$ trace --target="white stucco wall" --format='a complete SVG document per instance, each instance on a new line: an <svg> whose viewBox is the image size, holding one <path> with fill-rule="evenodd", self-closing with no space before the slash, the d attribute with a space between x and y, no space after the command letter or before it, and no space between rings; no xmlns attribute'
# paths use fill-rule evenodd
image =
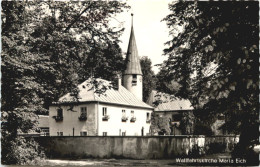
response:
<svg viewBox="0 0 260 167"><path fill-rule="evenodd" d="M133 76L131 75L124 75L123 78L123 86L132 93L139 99L142 100L143 90L142 76L141 75L137 75L137 84L133 86L132 83Z"/></svg>
<svg viewBox="0 0 260 167"><path fill-rule="evenodd" d="M57 112L58 106L50 106L49 110L49 114L50 136L57 136L57 132L63 132L63 136L73 136L73 127L74 129L74 136L80 136L80 132L83 131L87 131L88 136L89 135L94 136L97 134L97 122L96 115L97 111L96 108L96 104L92 103L88 103L90 104L82 104L74 106L73 110L77 112L69 111L69 106L60 106L63 110L63 121L58 122L52 117L57 115ZM80 107L87 107L87 120L85 121L81 121L77 118L80 116Z"/></svg>
<svg viewBox="0 0 260 167"><path fill-rule="evenodd" d="M129 107L115 105L109 104L91 103L89 104L81 104L73 107L76 112L69 111L69 106L60 106L63 110L63 121L57 121L52 117L57 115L58 106L50 106L49 110L49 114L50 136L57 136L57 132L63 132L63 136L73 136L73 127L74 129L74 136L80 136L80 131L86 131L88 136L96 136L97 134L101 136L103 135L103 132L107 132L107 136L117 136L122 135L122 132L126 132L126 136L134 136L136 135L141 136L141 130L143 126L145 135L149 133L150 127L150 123L146 123L147 112L149 112L151 118L152 109L140 109ZM79 121L78 117L80 116L80 107L87 107L87 121ZM106 121L103 121L102 117L103 107L107 107L107 114L110 118ZM122 110L125 110L126 115L128 118L127 122L122 122ZM136 122L130 122L131 117L131 113L132 109L134 111L134 115L136 118Z"/></svg>
<svg viewBox="0 0 260 167"><path fill-rule="evenodd" d="M119 133L126 132L126 136L134 136L136 135L141 136L141 130L143 126L144 128L144 135L145 135L150 132L149 131L150 127L150 123L146 123L146 117L147 112L152 113L152 109L138 109L129 107L112 105L99 104L98 107L98 116L99 114L98 123L99 121L98 130L98 135L102 136L103 132L107 132L108 137L109 136L119 136ZM107 121L103 121L102 118L103 107L107 107L107 113L110 117ZM125 122L122 122L122 110L125 110L126 115L129 119ZM136 121L134 122L130 122L131 117L131 113L132 109L134 112L134 116L136 117Z"/></svg>

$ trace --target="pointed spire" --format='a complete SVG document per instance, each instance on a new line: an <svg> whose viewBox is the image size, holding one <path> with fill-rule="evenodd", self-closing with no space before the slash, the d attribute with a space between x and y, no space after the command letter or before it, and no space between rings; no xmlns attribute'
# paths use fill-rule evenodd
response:
<svg viewBox="0 0 260 167"><path fill-rule="evenodd" d="M132 18L131 32L129 42L126 58L126 71L125 69L124 74L137 74L142 75L142 74L138 52L136 43L135 38L133 26L133 14L131 14Z"/></svg>

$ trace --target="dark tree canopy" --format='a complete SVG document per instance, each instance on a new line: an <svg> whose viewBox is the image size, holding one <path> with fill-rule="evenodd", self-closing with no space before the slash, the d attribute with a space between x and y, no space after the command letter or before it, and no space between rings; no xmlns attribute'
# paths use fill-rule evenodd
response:
<svg viewBox="0 0 260 167"><path fill-rule="evenodd" d="M178 91L180 89L181 85L172 78L168 76L168 70L166 66L162 65L160 65L160 70L156 76L156 89L161 92L166 92L171 95L175 95ZM167 79L166 77L167 75Z"/></svg>
<svg viewBox="0 0 260 167"><path fill-rule="evenodd" d="M159 135L157 134L164 135L170 135L171 132L169 118L166 116L160 116L154 112L153 112L151 116L151 124L150 128L151 132L151 135Z"/></svg>
<svg viewBox="0 0 260 167"><path fill-rule="evenodd" d="M37 114L47 114L49 105L59 97L68 92L77 92L76 85L80 82L91 76L91 71L97 77L102 77L106 79L110 79L114 77L117 71L121 71L122 53L118 45L119 37L124 30L119 25L114 27L109 24L113 16L128 8L127 4L116 1L83 1L65 2L43 1L2 1L2 52L1 56L2 60L1 64L2 80L2 92L1 107L3 124L2 125L2 163L7 164L25 164L34 159L33 155L29 160L25 157L31 157L27 154L37 155L35 148L31 145L30 150L21 155L13 150L21 148L26 149L24 141L17 133L26 133L34 129L37 122Z"/></svg>
<svg viewBox="0 0 260 167"><path fill-rule="evenodd" d="M195 118L193 112L183 112L181 115L180 125L180 129L182 133L182 134L189 135L194 134Z"/></svg>
<svg viewBox="0 0 260 167"><path fill-rule="evenodd" d="M143 56L140 60L141 67L143 75L143 100L145 103L148 99L151 92L151 91L155 89L156 81L155 75L153 70L152 69L152 65L151 58L150 60L147 56Z"/></svg>
<svg viewBox="0 0 260 167"><path fill-rule="evenodd" d="M258 36L259 32L258 18L259 2L174 2L169 5L170 14L164 18L170 30L171 40L166 43L170 46L163 51L168 56L168 60L163 63L165 73L164 77L166 81L176 81L182 86L177 90L176 96L190 99L196 109L201 109L197 113L197 118L202 119L205 123L210 120L213 122L217 113L223 113L227 119L224 128L231 133L241 134L240 143L247 145L251 142L256 144L258 136L258 109L259 81L258 76L259 60L259 40ZM251 128L251 132L247 131Z"/></svg>

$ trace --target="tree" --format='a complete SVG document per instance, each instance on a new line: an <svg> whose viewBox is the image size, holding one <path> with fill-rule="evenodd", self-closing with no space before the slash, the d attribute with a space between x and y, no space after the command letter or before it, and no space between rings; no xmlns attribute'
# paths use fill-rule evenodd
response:
<svg viewBox="0 0 260 167"><path fill-rule="evenodd" d="M240 134L239 147L244 150L254 143L257 143L258 133L258 96L259 92L258 65L259 52L258 47L258 19L258 2L179 2L169 4L170 14L164 18L170 30L170 35L174 38L166 43L170 46L164 50L165 54L169 56L168 60L163 63L168 74L164 76L169 80L173 79L177 81L181 86L176 95L182 97L190 99L196 109L203 109L195 115L201 118L214 118L217 113L223 113L226 117L226 122L224 128L230 132ZM251 129L249 133L248 129Z"/></svg>
<svg viewBox="0 0 260 167"><path fill-rule="evenodd" d="M3 125L2 126L2 164L27 164L34 161L37 156L42 157L37 145L32 139L20 137L19 133L26 133L36 128L37 122L37 114L48 114L47 108L53 101L57 101L58 97L68 92L77 92L76 85L83 80L91 75L91 68L96 76L103 75L108 78L114 75L114 70L120 70L120 67L108 69L104 74L100 74L96 69L99 64L95 63L90 64L89 61L98 62L104 61L109 67L114 65L113 60L118 60L119 65L122 58L121 51L118 45L118 39L123 30L122 28L109 26L109 22L114 15L119 13L129 7L124 3L115 1L111 2L99 1L73 2L56 2L50 1L38 2L2 1L2 60L1 64L2 80L2 99L1 104Z"/></svg>
<svg viewBox="0 0 260 167"><path fill-rule="evenodd" d="M161 92L167 92L168 94L175 95L177 93L181 86L179 83L170 77L166 67L162 64L160 65L158 66L160 66L160 70L156 76L156 89Z"/></svg>
<svg viewBox="0 0 260 167"><path fill-rule="evenodd" d="M140 63L143 75L143 101L146 102L149 97L149 96L151 92L151 91L155 89L156 80L155 75L152 69L152 63L150 59L146 56L145 56L140 59Z"/></svg>
<svg viewBox="0 0 260 167"><path fill-rule="evenodd" d="M165 135L170 135L171 131L169 121L170 121L168 117L163 116L161 117L157 114L156 114L153 112L151 116L151 127L150 127L152 135L158 134L161 135L167 134Z"/></svg>
<svg viewBox="0 0 260 167"><path fill-rule="evenodd" d="M194 134L195 118L193 113L191 112L183 112L181 117L180 124L180 128L182 132L182 134L191 135L189 134Z"/></svg>

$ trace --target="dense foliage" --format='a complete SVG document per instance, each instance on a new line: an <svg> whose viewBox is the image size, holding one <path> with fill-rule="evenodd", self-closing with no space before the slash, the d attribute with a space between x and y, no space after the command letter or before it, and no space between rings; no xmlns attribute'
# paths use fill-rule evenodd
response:
<svg viewBox="0 0 260 167"><path fill-rule="evenodd" d="M181 115L180 126L179 126L181 131L183 135L189 135L194 134L195 122L195 117L193 113L194 112L183 112Z"/></svg>
<svg viewBox="0 0 260 167"><path fill-rule="evenodd" d="M194 115L206 124L212 123L216 118L217 113L223 113L226 118L226 122L223 128L231 133L241 134L239 143L241 150L257 142L258 134L258 109L259 81L258 77L259 41L258 35L259 33L258 16L259 6L258 2L173 2L168 6L171 12L168 16L164 18L170 30L171 40L167 42L169 47L164 50L169 59L162 64L165 71L163 78L166 82L176 81L181 86L178 90L175 95L184 98L190 99L196 109L201 109Z"/></svg>
<svg viewBox="0 0 260 167"><path fill-rule="evenodd" d="M151 135L170 135L171 131L170 126L170 121L168 117L166 116L160 116L154 112L153 112L151 116L151 124L150 128L151 130Z"/></svg>
<svg viewBox="0 0 260 167"><path fill-rule="evenodd" d="M154 72L152 69L152 64L151 59L150 59L146 56L145 56L140 59L140 63L142 71L143 77L143 101L145 102L147 101L152 90L154 90L156 86L156 80Z"/></svg>
<svg viewBox="0 0 260 167"><path fill-rule="evenodd" d="M37 114L47 114L49 105L59 97L68 92L78 92L75 88L76 85L87 78L92 74L96 77L102 77L106 79L110 79L115 76L116 71L121 71L123 59L118 44L118 39L123 30L120 26L113 27L109 24L113 16L121 12L128 7L125 3L114 1L109 2L103 1L93 1L75 2L31 1L27 2L23 1L2 1L2 60L1 64L2 80L2 98L1 102L2 122L2 163L7 164L22 164L29 163L30 159L38 155L37 145L32 144L33 141L19 137L19 133L26 133L34 129L37 122ZM22 154L15 151L24 149ZM23 147L28 144L30 147Z"/></svg>

